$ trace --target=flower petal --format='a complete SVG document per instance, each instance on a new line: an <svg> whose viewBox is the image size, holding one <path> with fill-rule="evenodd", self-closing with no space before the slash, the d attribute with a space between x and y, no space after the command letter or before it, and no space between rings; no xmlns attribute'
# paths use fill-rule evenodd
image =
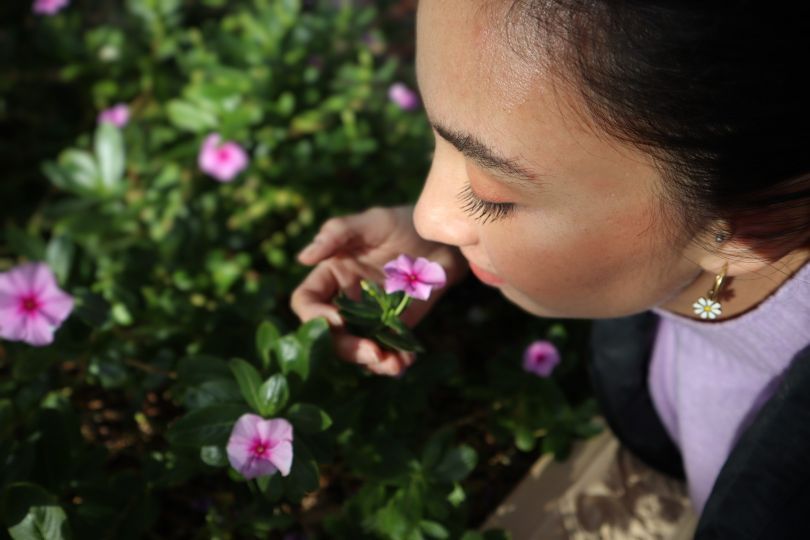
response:
<svg viewBox="0 0 810 540"><path fill-rule="evenodd" d="M237 470L247 479L252 479L261 476L268 476L273 474L278 470L268 459L261 459L253 458L248 460L243 467Z"/></svg>
<svg viewBox="0 0 810 540"><path fill-rule="evenodd" d="M408 284L407 288L405 289L407 294L412 297L416 299L423 300L427 300L431 293L433 286L429 284L423 283L417 281Z"/></svg>
<svg viewBox="0 0 810 540"><path fill-rule="evenodd" d="M399 272L410 276L412 272L414 262L409 256L402 254L395 259L385 264L383 269L386 273L391 272Z"/></svg>
<svg viewBox="0 0 810 540"><path fill-rule="evenodd" d="M423 283L429 284L435 287L443 287L446 282L446 273L440 264L428 260L428 259L420 257L414 262L413 271L419 281Z"/></svg>
<svg viewBox="0 0 810 540"><path fill-rule="evenodd" d="M271 445L278 441L292 441L293 429L291 424L286 420L282 418L276 419L262 420L256 427L261 440L269 442Z"/></svg>
<svg viewBox="0 0 810 540"><path fill-rule="evenodd" d="M25 317L20 314L16 304L8 307L0 307L0 338L12 341L23 341L27 334L25 326Z"/></svg>
<svg viewBox="0 0 810 540"><path fill-rule="evenodd" d="M245 413L235 423L231 433L231 437L239 437L247 439L252 439L259 436L258 425L264 420L260 416L250 413Z"/></svg>
<svg viewBox="0 0 810 540"><path fill-rule="evenodd" d="M293 458L293 449L291 441L283 440L271 449L269 460L280 472L282 476L287 476L290 471Z"/></svg>
<svg viewBox="0 0 810 540"><path fill-rule="evenodd" d="M52 326L59 327L72 311L74 304L73 298L57 288L47 296L43 296L40 300L41 304L39 311L40 315L44 316Z"/></svg>
<svg viewBox="0 0 810 540"><path fill-rule="evenodd" d="M399 291L407 291L411 283L405 275L397 271L392 273L385 279L384 286L385 293L391 293Z"/></svg>
<svg viewBox="0 0 810 540"><path fill-rule="evenodd" d="M34 315L22 316L25 318L26 336L23 340L32 345L39 347L47 345L53 342L54 328L45 317L39 314L32 314Z"/></svg>

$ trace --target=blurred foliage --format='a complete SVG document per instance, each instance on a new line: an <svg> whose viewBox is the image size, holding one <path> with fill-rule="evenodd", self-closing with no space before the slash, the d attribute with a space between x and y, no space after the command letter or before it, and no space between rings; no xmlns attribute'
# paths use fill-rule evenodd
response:
<svg viewBox="0 0 810 540"><path fill-rule="evenodd" d="M11 538L267 538L302 533L308 538L488 538L502 538L502 532L473 532L494 504L491 479L522 452L532 459L542 450L563 457L573 439L595 432L580 361L586 326L531 320L470 281L448 296L423 330L426 352L401 380L369 376L333 358L323 320L300 326L288 307L289 293L307 272L292 259L328 216L415 199L429 164L432 138L424 115L399 109L386 95L392 82L404 80L413 88L413 2L261 0L76 0L54 17L34 16L27 1L0 4L0 160L5 166L0 272L26 260L46 261L78 305L49 348L33 348L22 343L0 342L0 516ZM223 447L235 418L247 411L288 418L296 428L292 474L247 482L228 467ZM230 183L217 182L198 171L197 156L202 140L213 131L244 146L250 156L250 167ZM566 358L552 379L538 379L520 370L520 352L531 339L553 339ZM128 103L132 120L121 129L95 121L100 111L116 103Z"/></svg>

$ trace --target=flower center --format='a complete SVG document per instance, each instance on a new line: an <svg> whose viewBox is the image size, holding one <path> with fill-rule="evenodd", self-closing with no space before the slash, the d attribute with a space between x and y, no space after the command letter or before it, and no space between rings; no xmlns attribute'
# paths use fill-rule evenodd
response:
<svg viewBox="0 0 810 540"><path fill-rule="evenodd" d="M226 162L230 161L230 150L227 148L219 148L217 151L217 160L220 162Z"/></svg>
<svg viewBox="0 0 810 540"><path fill-rule="evenodd" d="M407 277L409 283L413 283L417 281L419 281L417 276L413 274L408 274Z"/></svg>
<svg viewBox="0 0 810 540"><path fill-rule="evenodd" d="M38 311L41 305L35 295L31 294L20 298L20 309L24 312L28 314L32 314Z"/></svg>
<svg viewBox="0 0 810 540"><path fill-rule="evenodd" d="M268 452L270 448L269 442L261 440L256 440L253 444L251 449L251 453L256 457L265 457Z"/></svg>

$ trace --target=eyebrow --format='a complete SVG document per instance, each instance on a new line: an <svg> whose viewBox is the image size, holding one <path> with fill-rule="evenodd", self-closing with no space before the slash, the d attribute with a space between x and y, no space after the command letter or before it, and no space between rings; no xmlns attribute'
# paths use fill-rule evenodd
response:
<svg viewBox="0 0 810 540"><path fill-rule="evenodd" d="M494 150L472 135L453 130L435 121L430 121L431 126L441 137L451 144L461 153L483 167L517 181L521 184L529 184L536 185L539 181L539 175L521 165L517 160L500 156Z"/></svg>

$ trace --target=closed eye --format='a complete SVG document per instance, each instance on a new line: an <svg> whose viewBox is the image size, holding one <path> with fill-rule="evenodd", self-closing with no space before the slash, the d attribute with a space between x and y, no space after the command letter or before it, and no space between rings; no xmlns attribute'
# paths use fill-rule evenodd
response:
<svg viewBox="0 0 810 540"><path fill-rule="evenodd" d="M484 224L490 221L496 221L510 217L514 212L516 208L516 203L507 203L486 201L479 198L472 190L471 186L468 182L457 196L461 204L462 210L476 220Z"/></svg>

